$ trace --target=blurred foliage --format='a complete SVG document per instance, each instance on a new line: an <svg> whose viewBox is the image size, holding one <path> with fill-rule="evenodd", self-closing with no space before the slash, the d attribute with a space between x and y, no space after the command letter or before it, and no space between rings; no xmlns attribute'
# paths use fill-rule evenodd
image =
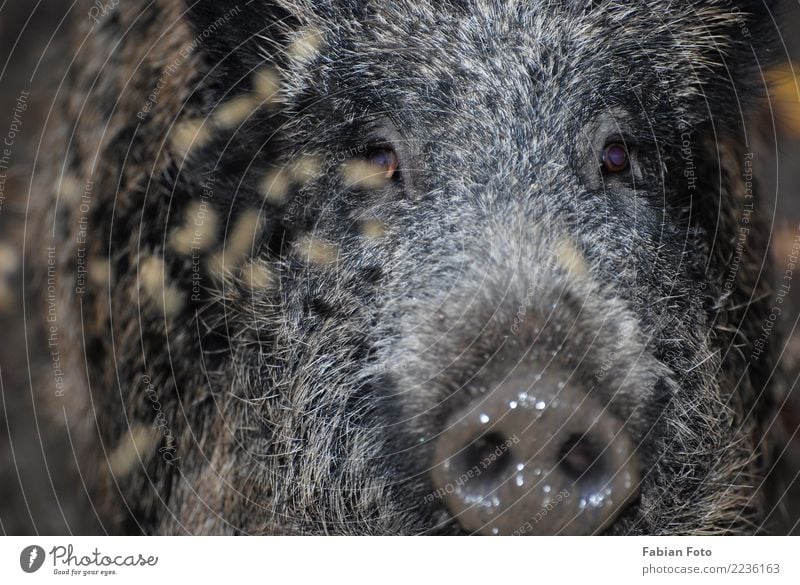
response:
<svg viewBox="0 0 800 585"><path fill-rule="evenodd" d="M767 80L770 85L771 99L779 127L796 136L800 136L800 68L800 63L791 63L775 68L767 73Z"/></svg>

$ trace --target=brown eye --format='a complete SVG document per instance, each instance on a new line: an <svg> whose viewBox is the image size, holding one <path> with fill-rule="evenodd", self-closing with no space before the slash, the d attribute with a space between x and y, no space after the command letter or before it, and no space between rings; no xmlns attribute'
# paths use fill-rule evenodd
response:
<svg viewBox="0 0 800 585"><path fill-rule="evenodd" d="M398 169L399 163L397 155L394 150L387 148L379 148L372 151L369 155L367 161L372 165L382 170L384 174L384 178L388 180L394 177Z"/></svg>
<svg viewBox="0 0 800 585"><path fill-rule="evenodd" d="M629 154L627 148L621 143L610 143L604 149L602 159L603 166L606 171L613 173L618 173L627 169L629 165Z"/></svg>

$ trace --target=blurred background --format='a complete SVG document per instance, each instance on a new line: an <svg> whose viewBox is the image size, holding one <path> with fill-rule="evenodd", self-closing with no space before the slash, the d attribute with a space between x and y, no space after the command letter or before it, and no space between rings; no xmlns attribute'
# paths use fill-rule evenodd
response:
<svg viewBox="0 0 800 585"><path fill-rule="evenodd" d="M32 400L32 382L50 357L31 352L28 338L43 334L38 323L26 323L21 316L32 311L23 278L19 241L26 224L31 162L38 148L46 150L48 144L39 144L41 124L51 106L51 98L61 78L61 60L70 54L66 37L64 17L73 2L64 0L0 0L0 135L13 128L12 144L5 153L0 144L0 534L56 534L105 533L91 512L91 503L72 464L71 440L61 423ZM778 131L764 151L759 167L771 171L760 174L763 193L777 193L778 207L775 217L772 245L779 271L784 270L793 242L800 232L800 80L794 74L800 70L800 4L796 0L786 3L784 15L777 19L788 62L766 73L772 87L772 103ZM800 532L800 389L786 392L779 422L784 426L782 454L768 482L776 497L766 530L779 534ZM784 352L790 388L796 387L800 359L800 286L791 290L792 310L782 312L782 326L792 334ZM772 135L772 119L764 119L762 133Z"/></svg>

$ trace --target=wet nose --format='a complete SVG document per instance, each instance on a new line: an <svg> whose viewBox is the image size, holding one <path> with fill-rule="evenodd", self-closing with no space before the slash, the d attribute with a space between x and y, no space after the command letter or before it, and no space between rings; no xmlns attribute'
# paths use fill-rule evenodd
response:
<svg viewBox="0 0 800 585"><path fill-rule="evenodd" d="M566 376L544 375L532 384L533 376L514 375L487 394L480 395L460 411L454 413L436 445L432 478L436 492L465 531L483 534L594 534L608 528L638 493L639 473L634 444L620 420L601 402L577 384L563 381Z"/></svg>

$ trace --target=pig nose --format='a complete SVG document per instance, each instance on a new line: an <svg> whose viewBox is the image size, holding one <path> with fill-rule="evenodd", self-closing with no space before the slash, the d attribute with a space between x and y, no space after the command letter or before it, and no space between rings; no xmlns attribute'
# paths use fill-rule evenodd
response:
<svg viewBox="0 0 800 585"><path fill-rule="evenodd" d="M435 463L432 472L435 494L440 497L465 531L484 534L594 534L607 529L638 493L639 473L634 444L620 420L599 401L576 384L562 382L563 377L547 375L532 383L532 377L515 375L487 394L481 395L453 416L435 446Z"/></svg>

